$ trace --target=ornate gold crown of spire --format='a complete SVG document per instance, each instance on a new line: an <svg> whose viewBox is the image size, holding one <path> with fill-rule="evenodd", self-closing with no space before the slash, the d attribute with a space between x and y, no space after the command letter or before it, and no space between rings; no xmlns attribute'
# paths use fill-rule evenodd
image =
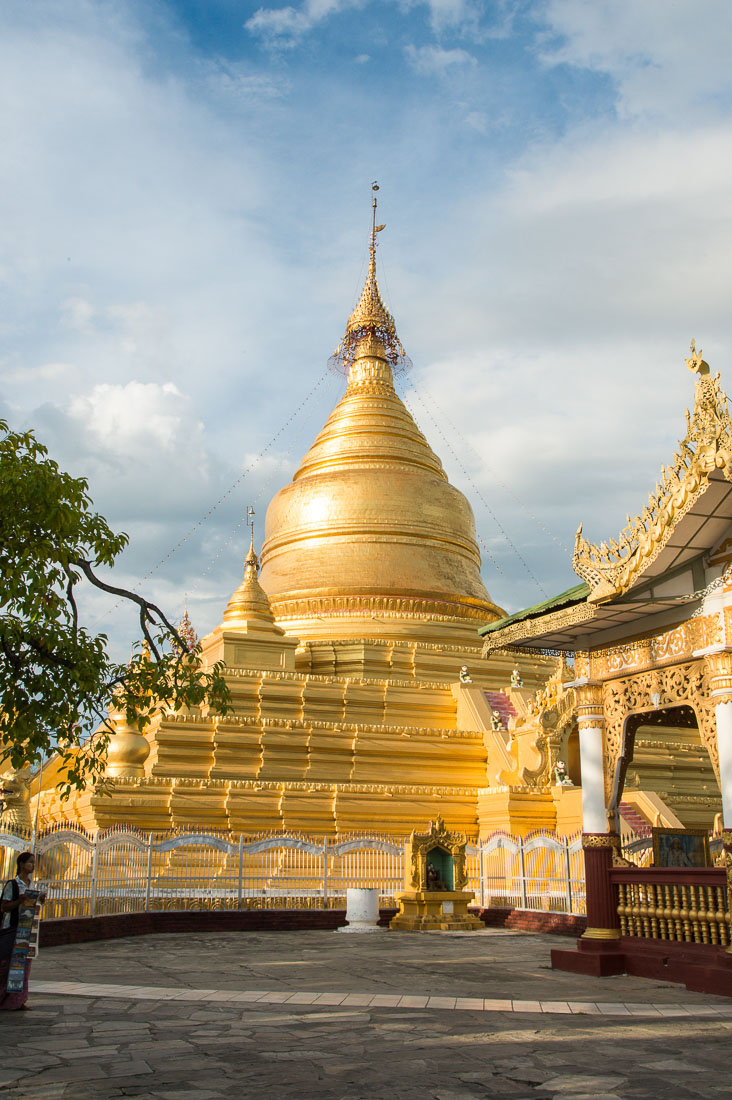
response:
<svg viewBox="0 0 732 1100"><path fill-rule="evenodd" d="M372 223L369 266L366 281L359 301L349 318L344 336L329 362L338 369L347 372L355 358L359 345L370 337L368 353L382 357L395 369L405 369L411 364L397 335L394 319L383 303L376 275L376 260L377 234L386 228L385 224L376 225L376 217L378 184L374 182L371 187L374 194L372 202Z"/></svg>

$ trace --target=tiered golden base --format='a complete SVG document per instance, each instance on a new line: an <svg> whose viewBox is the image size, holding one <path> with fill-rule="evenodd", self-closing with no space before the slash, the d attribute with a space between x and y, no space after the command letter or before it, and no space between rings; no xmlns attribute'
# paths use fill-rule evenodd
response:
<svg viewBox="0 0 732 1100"><path fill-rule="evenodd" d="M467 891L407 891L397 895L399 911L389 924L390 930L415 931L428 931L432 930L453 931L459 930L476 931L485 929L483 923L467 911L467 906L474 898L474 893ZM445 911L445 902L451 911Z"/></svg>

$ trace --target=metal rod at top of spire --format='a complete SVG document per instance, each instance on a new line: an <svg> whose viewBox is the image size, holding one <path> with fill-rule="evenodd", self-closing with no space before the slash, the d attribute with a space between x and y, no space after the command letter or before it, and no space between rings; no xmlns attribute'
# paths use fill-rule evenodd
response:
<svg viewBox="0 0 732 1100"><path fill-rule="evenodd" d="M373 193L372 208L372 226L370 248L372 259L375 257L376 241L376 235L386 227L385 224L377 226L376 221L377 198L376 193L379 189L378 181L373 181L371 187Z"/></svg>

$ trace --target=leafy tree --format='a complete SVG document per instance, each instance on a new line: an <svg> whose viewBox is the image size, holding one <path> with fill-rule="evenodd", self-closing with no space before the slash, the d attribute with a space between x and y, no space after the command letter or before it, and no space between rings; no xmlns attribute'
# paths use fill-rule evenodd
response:
<svg viewBox="0 0 732 1100"><path fill-rule="evenodd" d="M87 481L62 472L32 432L14 432L0 419L0 759L17 768L38 762L53 749L62 757L62 794L98 781L103 772L108 744L114 730L106 714L109 703L125 711L128 723L142 730L157 713L206 704L217 714L231 711L221 662L207 670L202 666L200 645L192 649L160 609L137 594L104 581L95 572L111 566L128 543L127 534L114 534L103 517L93 510ZM80 623L75 594L82 582L137 605L142 639L129 665L115 664L107 653L107 635L90 632Z"/></svg>

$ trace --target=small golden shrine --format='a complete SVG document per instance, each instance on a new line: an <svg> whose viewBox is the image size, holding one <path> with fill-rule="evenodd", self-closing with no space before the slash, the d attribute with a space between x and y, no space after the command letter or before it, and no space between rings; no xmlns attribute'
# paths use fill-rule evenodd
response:
<svg viewBox="0 0 732 1100"><path fill-rule="evenodd" d="M483 930L483 923L468 912L467 907L474 897L473 893L465 889L467 882L465 864L466 836L448 831L440 815L434 821L430 821L427 833L419 834L413 831L405 845L405 891L396 895L400 910L390 923L391 930L416 931L443 930Z"/></svg>

